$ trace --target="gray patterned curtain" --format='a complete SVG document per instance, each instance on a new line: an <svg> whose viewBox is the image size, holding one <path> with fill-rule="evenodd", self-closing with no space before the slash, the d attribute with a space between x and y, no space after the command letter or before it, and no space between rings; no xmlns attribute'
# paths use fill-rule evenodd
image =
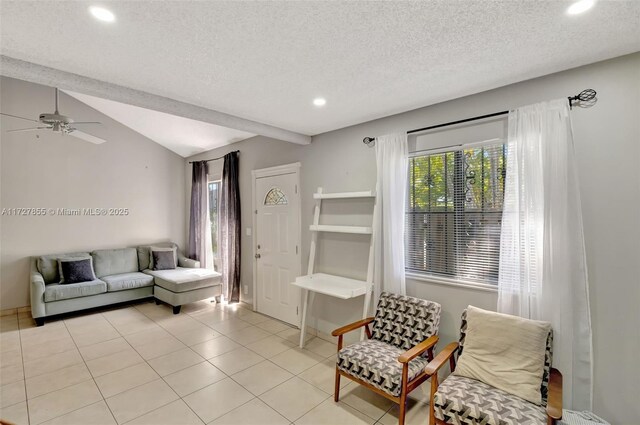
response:
<svg viewBox="0 0 640 425"><path fill-rule="evenodd" d="M239 161L238 152L232 152L224 156L224 161L220 200L220 233L219 233L222 268L223 293L228 302L233 303L240 301L240 268L241 228L239 178Z"/></svg>
<svg viewBox="0 0 640 425"><path fill-rule="evenodd" d="M191 199L190 216L189 237L187 251L187 257L201 262L201 267L207 267L206 260L207 257L206 252L207 247L206 238L211 230L207 228L208 210L208 165L206 161L198 161L192 163L192 176Z"/></svg>

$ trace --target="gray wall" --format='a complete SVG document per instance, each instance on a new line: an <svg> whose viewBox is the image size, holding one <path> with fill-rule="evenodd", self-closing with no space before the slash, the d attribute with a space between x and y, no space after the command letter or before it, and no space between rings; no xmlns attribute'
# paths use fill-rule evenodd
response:
<svg viewBox="0 0 640 425"><path fill-rule="evenodd" d="M310 146L299 146L257 137L189 159L217 157L231 150L240 149L243 234L242 265L242 283L251 289L253 254L251 240L243 231L251 225L251 170L298 161L302 162L302 235L303 271L306 267L310 237L307 230L312 218L312 194L319 185L330 191L374 189L375 184L374 152L361 143L363 136L374 136L512 108L536 102L575 94L586 87L598 90L598 104L592 109L575 109L572 115L581 186L590 286L594 343L595 377L594 411L614 423L636 423L640 415L637 399L637 384L640 380L636 357L640 349L640 226L640 181L637 164L640 153L640 53L607 61L516 84L316 136ZM408 294L437 301L443 305L440 347L457 338L460 312L469 304L495 310L497 296L495 292L451 286L427 281L408 280ZM366 241L347 242L353 239L338 235L327 235L320 242L319 269L364 278L366 257ZM310 325L325 333L360 316L361 300L346 302L317 296ZM352 204L344 207L343 211L363 212L362 205ZM187 166L187 187L190 183L190 172ZM337 214L340 210L334 206L328 210ZM252 293L243 300L251 302ZM360 213L355 220L362 220Z"/></svg>
<svg viewBox="0 0 640 425"><path fill-rule="evenodd" d="M2 117L0 135L1 161L0 180L0 208L37 207L53 208L128 207L131 213L125 217L49 216L1 216L0 297L0 309L29 306L28 257L34 255L127 246L171 239L182 245L184 240L184 159L115 121L68 96L61 94L61 112L80 120L103 122L103 127L91 128L90 132L107 139L107 143L96 145L68 136L64 137L52 132L25 133L5 133L7 129L31 127L28 121ZM2 77L0 83L1 111L9 114L36 118L40 113L53 111L53 88Z"/></svg>

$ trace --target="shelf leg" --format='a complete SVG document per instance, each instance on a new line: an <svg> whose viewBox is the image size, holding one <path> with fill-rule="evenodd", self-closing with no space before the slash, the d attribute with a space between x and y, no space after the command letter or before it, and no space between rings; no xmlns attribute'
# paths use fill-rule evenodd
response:
<svg viewBox="0 0 640 425"><path fill-rule="evenodd" d="M372 285L369 285L369 287L366 293L365 292L363 311L363 316L362 318L364 319L368 317L368 310L371 299L372 287ZM360 339L361 341L365 339L365 333L364 326L361 330L361 335Z"/></svg>
<svg viewBox="0 0 640 425"><path fill-rule="evenodd" d="M303 305L302 318L300 332L300 338L299 345L301 349L303 348L304 344L304 339L306 328L306 321L308 309L309 295L310 291L305 289L304 292L303 299L304 297Z"/></svg>

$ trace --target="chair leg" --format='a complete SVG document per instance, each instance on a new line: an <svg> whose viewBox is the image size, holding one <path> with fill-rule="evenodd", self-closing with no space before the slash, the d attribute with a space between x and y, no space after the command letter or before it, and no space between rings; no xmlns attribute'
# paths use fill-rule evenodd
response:
<svg viewBox="0 0 640 425"><path fill-rule="evenodd" d="M35 318L36 326L40 327L43 326L44 326L45 321L43 317L39 318Z"/></svg>
<svg viewBox="0 0 640 425"><path fill-rule="evenodd" d="M399 422L398 420L399 425L404 425L405 421L406 411L406 394L404 391L401 395L399 405Z"/></svg>
<svg viewBox="0 0 640 425"><path fill-rule="evenodd" d="M159 299L155 299L155 303L156 305L160 305L161 303L161 301Z"/></svg>
<svg viewBox="0 0 640 425"><path fill-rule="evenodd" d="M339 400L340 384L340 380L341 376L337 367L336 366L335 379L334 399L335 402L338 402Z"/></svg>
<svg viewBox="0 0 640 425"><path fill-rule="evenodd" d="M180 313L181 309L181 305L177 306L173 306L173 314L175 315Z"/></svg>
<svg viewBox="0 0 640 425"><path fill-rule="evenodd" d="M399 416L399 425L404 425L406 412L406 406L408 379L408 363L404 363L402 371L402 383L400 399L399 404L400 411Z"/></svg>

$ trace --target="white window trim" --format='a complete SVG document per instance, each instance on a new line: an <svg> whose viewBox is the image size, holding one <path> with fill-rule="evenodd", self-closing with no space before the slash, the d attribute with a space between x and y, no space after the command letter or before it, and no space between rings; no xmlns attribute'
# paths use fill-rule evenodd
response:
<svg viewBox="0 0 640 425"><path fill-rule="evenodd" d="M497 293L498 289L497 285L479 283L465 280L442 277L424 273L406 271L404 276L408 279L430 283L432 283L459 288L463 288L483 291Z"/></svg>
<svg viewBox="0 0 640 425"><path fill-rule="evenodd" d="M439 148L429 149L410 151L408 157L410 158L438 154L438 153L451 152L469 149L472 148L479 148L483 147L502 143L506 145L506 140L503 138L492 138L494 139L483 140L481 141L463 144L447 146Z"/></svg>

